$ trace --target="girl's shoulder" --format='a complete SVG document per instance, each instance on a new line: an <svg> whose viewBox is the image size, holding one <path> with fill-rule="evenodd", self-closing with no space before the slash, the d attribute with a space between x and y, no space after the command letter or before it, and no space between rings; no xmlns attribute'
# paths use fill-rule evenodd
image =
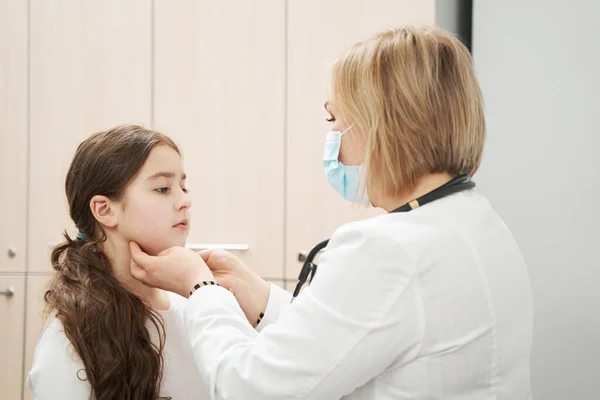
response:
<svg viewBox="0 0 600 400"><path fill-rule="evenodd" d="M89 398L89 385L86 380L84 366L75 349L65 334L63 325L53 312L48 318L35 347L32 366L27 379L27 385L36 398L41 394L48 396L52 394L57 396L68 395L61 398Z"/></svg>
<svg viewBox="0 0 600 400"><path fill-rule="evenodd" d="M165 292L169 298L170 303L170 307L166 312L176 314L182 318L183 318L184 309L188 301L189 300L173 292L165 291Z"/></svg>

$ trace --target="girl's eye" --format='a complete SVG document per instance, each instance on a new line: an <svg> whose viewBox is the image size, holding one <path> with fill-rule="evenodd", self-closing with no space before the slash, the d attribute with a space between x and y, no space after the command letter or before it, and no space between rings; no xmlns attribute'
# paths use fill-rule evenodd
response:
<svg viewBox="0 0 600 400"><path fill-rule="evenodd" d="M158 193L163 194L167 194L169 190L169 188L167 187L163 187L155 189Z"/></svg>
<svg viewBox="0 0 600 400"><path fill-rule="evenodd" d="M332 117L326 118L327 123L328 122L334 122L336 121L335 117L331 116Z"/></svg>

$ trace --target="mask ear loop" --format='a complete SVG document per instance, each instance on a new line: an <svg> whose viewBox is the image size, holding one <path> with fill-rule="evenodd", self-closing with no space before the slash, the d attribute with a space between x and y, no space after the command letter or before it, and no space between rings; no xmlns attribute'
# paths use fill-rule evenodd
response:
<svg viewBox="0 0 600 400"><path fill-rule="evenodd" d="M354 127L354 124L351 125L347 128L340 134L340 138L345 134L352 128Z"/></svg>

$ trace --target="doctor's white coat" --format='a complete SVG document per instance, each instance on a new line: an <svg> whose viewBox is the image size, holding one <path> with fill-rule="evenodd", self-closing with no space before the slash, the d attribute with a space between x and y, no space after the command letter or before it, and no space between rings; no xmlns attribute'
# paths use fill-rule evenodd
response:
<svg viewBox="0 0 600 400"><path fill-rule="evenodd" d="M461 192L406 213L388 214L343 226L336 231L320 259L318 272L311 285L290 305L290 294L273 285L265 317L257 331L250 326L232 293L220 287L204 287L194 293L186 307L185 320L197 364L213 399L257 400L306 399L367 399L530 400L530 354L532 335L532 304L528 273L520 251L509 230L484 197L472 192Z"/></svg>

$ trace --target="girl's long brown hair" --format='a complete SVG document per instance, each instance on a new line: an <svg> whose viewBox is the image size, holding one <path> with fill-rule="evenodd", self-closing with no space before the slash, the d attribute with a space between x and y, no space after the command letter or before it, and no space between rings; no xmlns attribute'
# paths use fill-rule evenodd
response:
<svg viewBox="0 0 600 400"><path fill-rule="evenodd" d="M65 241L54 248L51 255L52 266L55 272L45 296L47 312L54 312L63 325L65 333L80 357L85 369L78 373L79 378L88 381L91 387L91 398L99 400L132 399L151 400L160 398L160 389L164 365L162 353L165 341L165 330L161 317L138 297L124 288L113 275L111 262L101 248L106 238L104 231L92 215L89 204L94 195L103 195L116 200L121 199L127 186L136 176L144 164L153 148L160 145L168 146L179 152L172 140L161 134L136 125L126 125L104 132L94 134L79 145L67 175L65 185L71 218L79 230L86 237L73 239L65 232Z"/></svg>

